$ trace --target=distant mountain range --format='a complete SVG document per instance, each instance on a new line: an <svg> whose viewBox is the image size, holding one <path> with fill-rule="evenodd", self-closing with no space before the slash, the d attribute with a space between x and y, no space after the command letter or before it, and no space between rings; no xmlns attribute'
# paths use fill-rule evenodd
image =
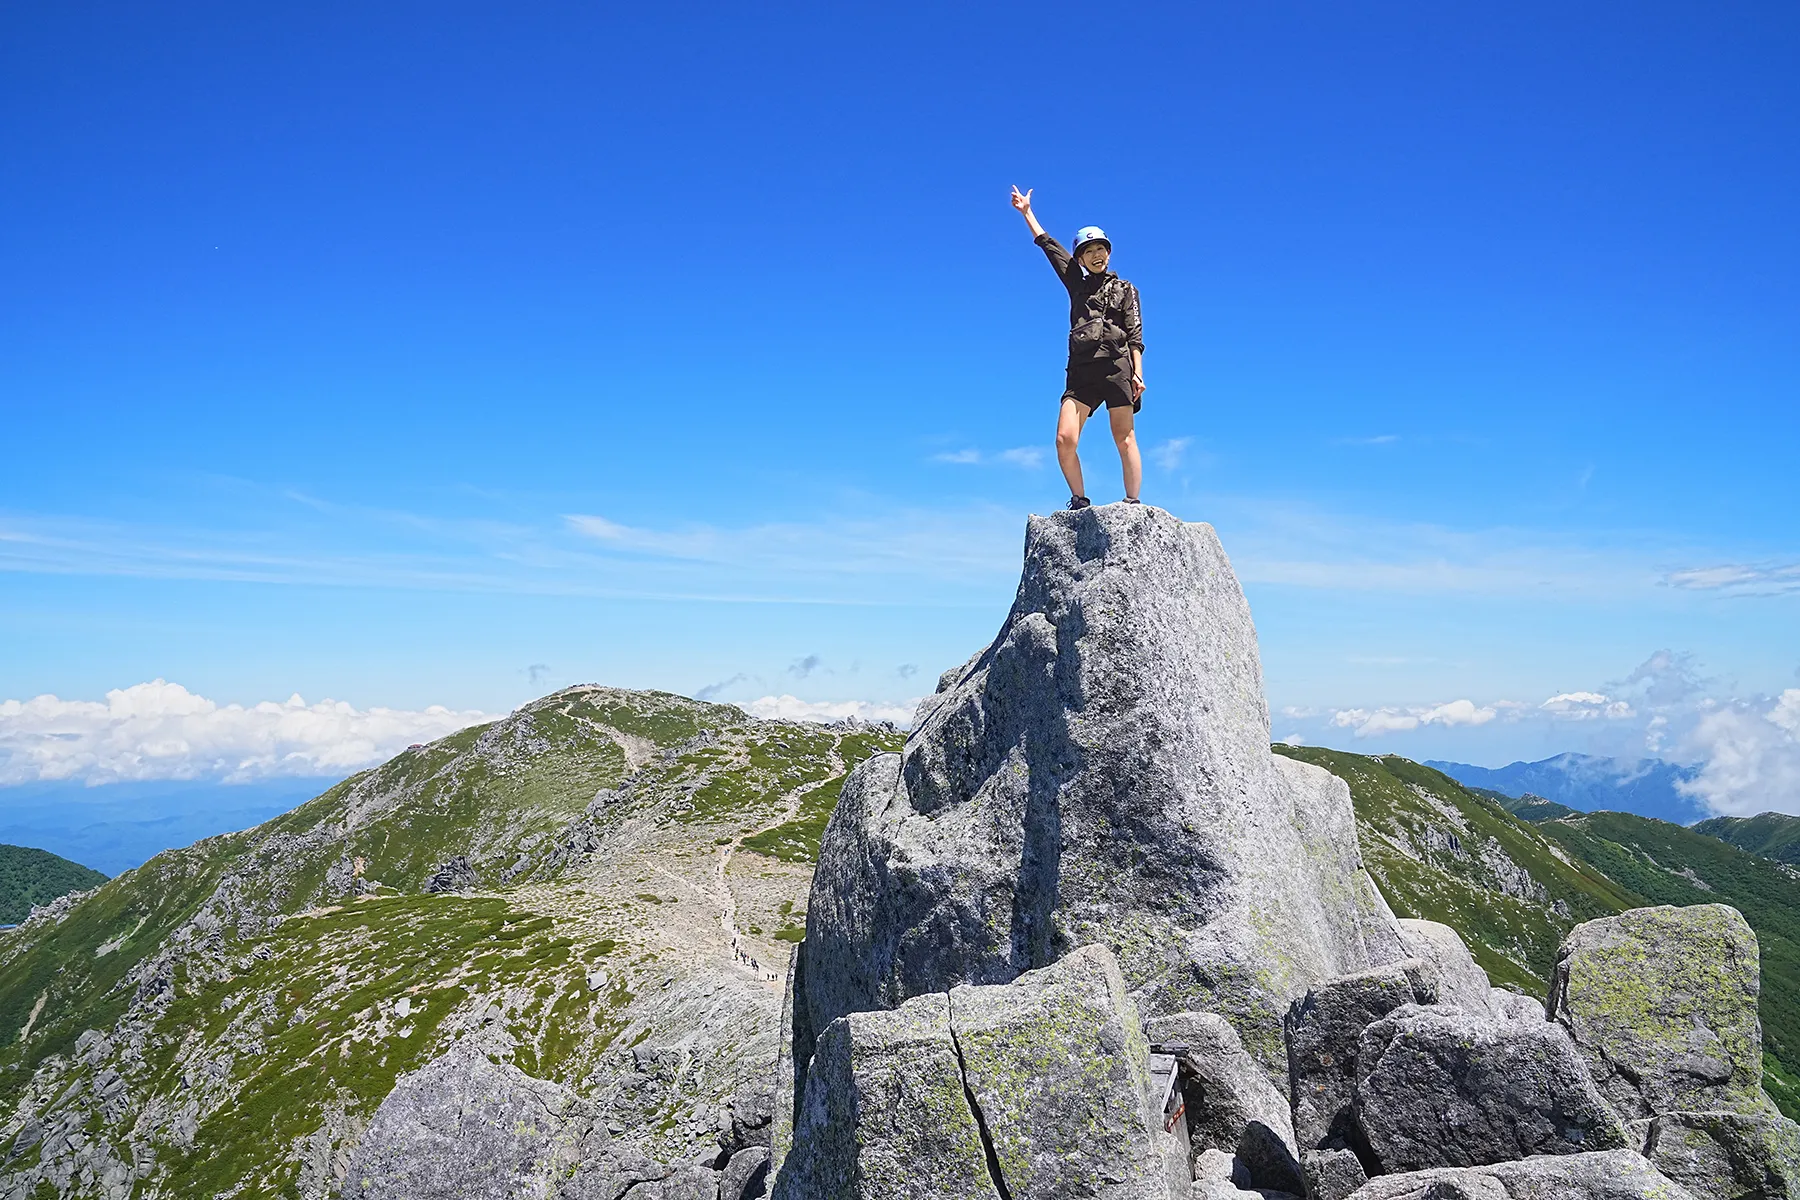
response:
<svg viewBox="0 0 1800 1200"><path fill-rule="evenodd" d="M1536 762L1515 762L1501 768L1488 768L1436 760L1426 763L1471 788L1487 790L1517 799L1529 795L1582 812L1624 812L1689 826L1709 815L1699 804L1679 791L1679 785L1695 777L1696 769L1656 759L1630 761L1572 753L1567 753ZM1537 819L1549 813L1532 813L1525 819Z"/></svg>
<svg viewBox="0 0 1800 1200"><path fill-rule="evenodd" d="M35 905L45 905L66 894L93 888L106 881L108 876L44 850L0 844L0 925L12 925L23 921Z"/></svg>

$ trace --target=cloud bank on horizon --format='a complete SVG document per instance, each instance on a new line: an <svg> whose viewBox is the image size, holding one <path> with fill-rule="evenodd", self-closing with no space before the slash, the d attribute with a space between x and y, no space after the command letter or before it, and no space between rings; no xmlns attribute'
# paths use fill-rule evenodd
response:
<svg viewBox="0 0 1800 1200"><path fill-rule="evenodd" d="M284 702L265 701L251 706L218 703L161 678L108 692L102 701L65 700L47 693L28 700L0 700L0 786L53 781L79 781L92 785L126 781L179 780L243 783L274 778L340 776L382 763L415 742L429 741L496 718L495 714L430 706L419 712L377 707L366 709L327 699L310 705L297 693Z"/></svg>
<svg viewBox="0 0 1800 1200"><path fill-rule="evenodd" d="M1294 745L1349 737L1355 743L1457 727L1540 725L1563 730L1564 739L1578 727L1596 752L1628 762L1656 756L1699 767L1698 774L1679 788L1714 814L1740 816L1765 811L1800 813L1800 688L1787 688L1777 695L1721 698L1710 693L1691 656L1665 650L1655 653L1628 676L1601 689L1558 693L1535 703L1501 699L1481 704L1465 698L1429 705L1326 709L1287 707L1274 714L1280 739Z"/></svg>

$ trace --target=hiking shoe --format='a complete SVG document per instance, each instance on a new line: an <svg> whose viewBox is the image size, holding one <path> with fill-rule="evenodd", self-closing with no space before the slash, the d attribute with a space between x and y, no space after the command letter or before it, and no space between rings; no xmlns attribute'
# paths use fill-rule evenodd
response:
<svg viewBox="0 0 1800 1200"><path fill-rule="evenodd" d="M1086 496L1072 496L1067 507L1070 510L1080 510L1091 506L1091 501Z"/></svg>
<svg viewBox="0 0 1800 1200"><path fill-rule="evenodd" d="M1141 504L1141 500L1133 497L1124 497L1123 503L1134 505L1138 505Z"/></svg>

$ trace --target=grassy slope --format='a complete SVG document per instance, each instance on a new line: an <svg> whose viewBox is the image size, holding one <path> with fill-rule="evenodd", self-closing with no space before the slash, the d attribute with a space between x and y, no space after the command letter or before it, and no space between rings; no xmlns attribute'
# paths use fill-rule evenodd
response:
<svg viewBox="0 0 1800 1200"><path fill-rule="evenodd" d="M1655 904L1687 905L1724 902L1738 908L1759 936L1762 964L1762 1018L1766 1049L1788 1065L1800 1062L1800 883L1779 865L1682 826L1630 814L1606 812L1547 822L1538 827L1570 851ZM1800 1094L1777 1098L1791 1104Z"/></svg>
<svg viewBox="0 0 1800 1200"><path fill-rule="evenodd" d="M42 905L68 893L93 888L106 881L107 875L44 850L0 844L0 925L18 923L24 920L34 905Z"/></svg>
<svg viewBox="0 0 1800 1200"><path fill-rule="evenodd" d="M94 1072L71 1054L78 1035L91 1028L143 1039L129 1091L167 1109L215 1089L193 1136L139 1121L138 1133L159 1147L152 1177L181 1193L210 1194L230 1181L256 1180L242 1196L294 1195L302 1141L334 1120L366 1119L397 1077L440 1052L449 1033L441 1023L475 997L505 996L509 1028L530 1030L515 1059L524 1070L550 1078L579 1079L617 1032L612 1017L631 995L586 987L587 971L616 948L609 938L582 945L508 895L505 878L535 879L559 832L583 814L596 791L627 780L626 751L651 756L630 779L631 801L608 809L609 821L640 813L696 830L701 845L734 820L762 822L777 798L804 783L822 782L762 851L786 857L811 844L847 769L874 750L894 747L894 734L752 722L736 709L650 693L572 690L548 698L500 722L412 750L255 829L168 852L108 883L58 924L39 923L0 937L0 1126L22 1099L45 1121L95 1089L69 1086ZM464 854L496 895L419 895L438 863ZM36 1148L9 1163L0 1148L0 1184L36 1162ZM361 897L352 873L359 858L364 879L384 886ZM147 986L170 998L152 1006L133 1002ZM170 956L171 933L186 951Z"/></svg>
<svg viewBox="0 0 1800 1200"><path fill-rule="evenodd" d="M1561 940L1573 924L1645 903L1641 897L1566 854L1535 827L1510 815L1494 800L1469 790L1442 773L1396 756L1370 757L1318 748L1276 746L1277 751L1327 768L1350 784L1366 863L1386 898L1399 915L1433 919L1457 928L1493 981L1542 996Z"/></svg>
<svg viewBox="0 0 1800 1200"><path fill-rule="evenodd" d="M1702 821L1691 827L1694 831L1719 839L1757 856L1800 867L1800 817L1770 812L1747 818L1719 817Z"/></svg>

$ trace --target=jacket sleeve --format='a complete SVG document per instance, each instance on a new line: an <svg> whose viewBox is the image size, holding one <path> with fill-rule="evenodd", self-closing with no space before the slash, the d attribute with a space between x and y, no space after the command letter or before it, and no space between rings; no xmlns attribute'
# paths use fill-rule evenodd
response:
<svg viewBox="0 0 1800 1200"><path fill-rule="evenodd" d="M1072 279L1079 279L1080 269L1071 255L1054 237L1046 233L1034 239L1037 245L1042 248L1053 269L1067 288L1073 288Z"/></svg>
<svg viewBox="0 0 1800 1200"><path fill-rule="evenodd" d="M1140 352L1144 350L1142 331L1141 310L1139 294L1135 285L1127 284L1126 295L1121 316L1123 329L1126 335L1127 346Z"/></svg>

